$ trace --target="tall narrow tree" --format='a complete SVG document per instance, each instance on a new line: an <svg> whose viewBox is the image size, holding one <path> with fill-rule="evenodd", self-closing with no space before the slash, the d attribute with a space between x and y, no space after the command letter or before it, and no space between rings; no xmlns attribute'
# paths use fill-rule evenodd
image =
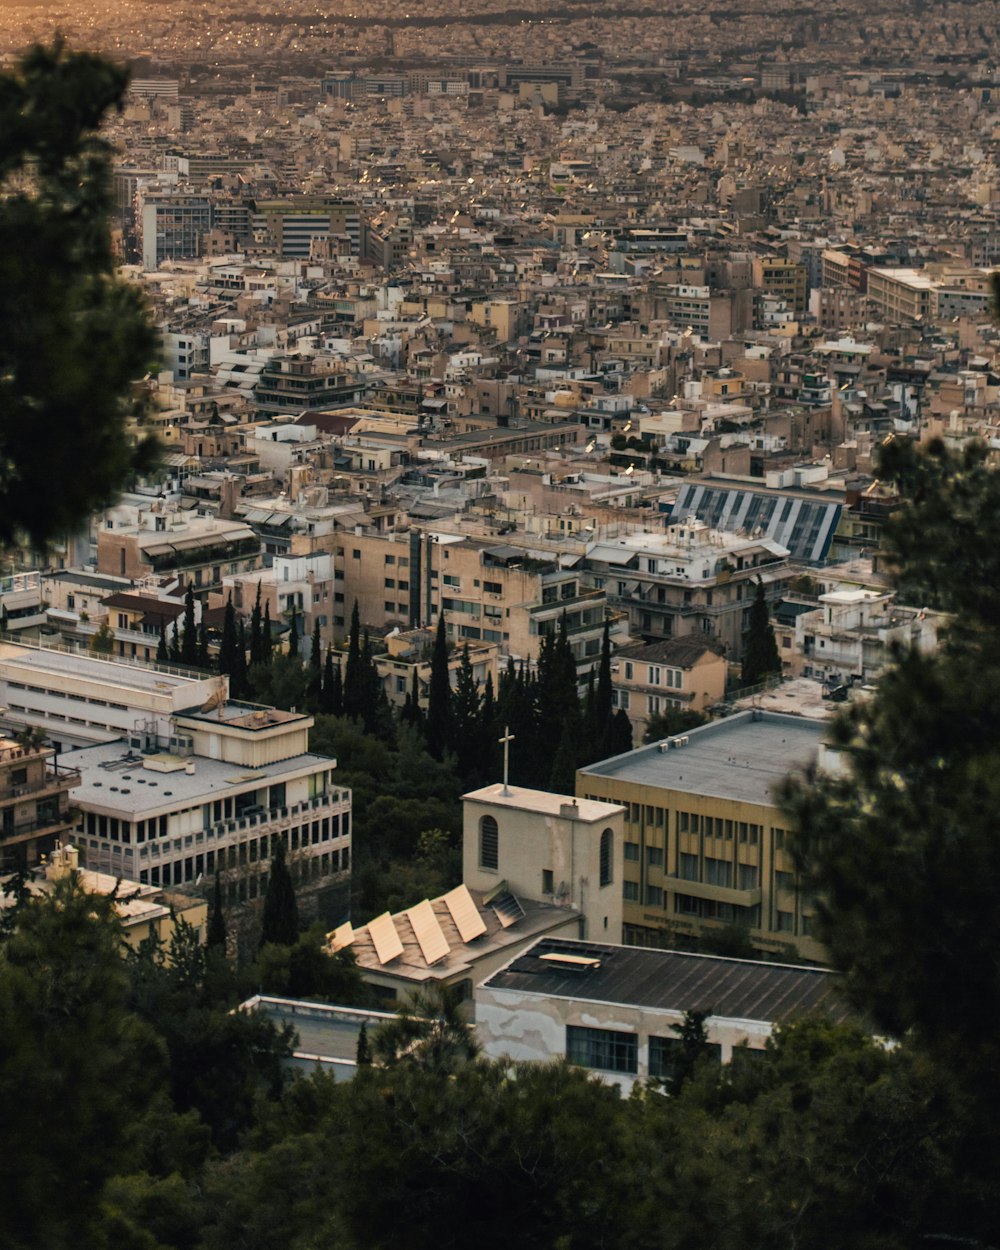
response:
<svg viewBox="0 0 1000 1250"><path fill-rule="evenodd" d="M286 860L286 849L284 841L279 837L270 862L268 882L264 900L260 945L271 943L289 946L294 945L298 938L297 906L294 887Z"/></svg>
<svg viewBox="0 0 1000 1250"><path fill-rule="evenodd" d="M185 594L185 598L180 648L180 660L187 665L196 666L198 658L198 642L195 609L194 589L192 583L188 583Z"/></svg>
<svg viewBox="0 0 1000 1250"><path fill-rule="evenodd" d="M312 634L307 689L307 704L310 711L316 712L321 710L323 685L323 658L319 619L317 618L314 623Z"/></svg>
<svg viewBox="0 0 1000 1250"><path fill-rule="evenodd" d="M293 602L289 626L288 655L297 657L299 652L298 617L296 606Z"/></svg>
<svg viewBox="0 0 1000 1250"><path fill-rule="evenodd" d="M270 600L265 601L262 625L261 646L262 661L266 666L271 663L273 656L273 647L274 643L270 613Z"/></svg>
<svg viewBox="0 0 1000 1250"><path fill-rule="evenodd" d="M766 676L781 673L781 663L762 582L759 578L756 583L755 596L749 612L749 625L743 639L744 647L741 678L743 686L759 684Z"/></svg>
<svg viewBox="0 0 1000 1250"><path fill-rule="evenodd" d="M166 627L165 618L161 616L160 627L160 631L156 659L160 663L169 663L169 652L166 633Z"/></svg>
<svg viewBox="0 0 1000 1250"><path fill-rule="evenodd" d="M451 740L452 712L452 695L450 679L445 615L443 611L439 616L437 629L432 653L428 695L428 704L425 729L429 753L439 760L443 759Z"/></svg>
<svg viewBox="0 0 1000 1250"><path fill-rule="evenodd" d="M365 683L362 664L361 640L358 602L355 598L351 619L343 687L344 714L353 719L361 719L364 714Z"/></svg>
<svg viewBox="0 0 1000 1250"><path fill-rule="evenodd" d="M231 689L235 698L245 698L249 692L247 672L247 644L245 622L242 615L239 619L237 634L237 643L234 666L231 682Z"/></svg>
<svg viewBox="0 0 1000 1250"><path fill-rule="evenodd" d="M225 607L218 659L219 672L227 675L232 679L236 673L238 638L235 611L230 593Z"/></svg>
<svg viewBox="0 0 1000 1250"><path fill-rule="evenodd" d="M251 615L251 620L249 636L250 662L251 666L264 663L262 640L261 584L258 580L254 606Z"/></svg>
<svg viewBox="0 0 1000 1250"><path fill-rule="evenodd" d="M228 936L223 904L222 887L218 870L215 875L212 899L209 910L206 941L208 949L216 949L225 954Z"/></svg>

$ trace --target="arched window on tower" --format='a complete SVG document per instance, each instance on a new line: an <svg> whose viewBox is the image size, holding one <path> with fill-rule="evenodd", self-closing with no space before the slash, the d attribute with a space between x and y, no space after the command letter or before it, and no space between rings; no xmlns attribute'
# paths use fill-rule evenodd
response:
<svg viewBox="0 0 1000 1250"><path fill-rule="evenodd" d="M481 818L479 824L479 861L481 869L498 870L499 850L499 833L497 821L492 815L486 815Z"/></svg>
<svg viewBox="0 0 1000 1250"><path fill-rule="evenodd" d="M611 884L613 876L613 832L609 827L601 833L599 859L599 881L601 888Z"/></svg>

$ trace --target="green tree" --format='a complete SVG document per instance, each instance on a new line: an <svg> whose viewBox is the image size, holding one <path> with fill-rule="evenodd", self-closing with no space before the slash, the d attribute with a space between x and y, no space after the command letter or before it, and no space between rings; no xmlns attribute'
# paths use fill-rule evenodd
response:
<svg viewBox="0 0 1000 1250"><path fill-rule="evenodd" d="M262 631L261 583L258 579L254 606L252 610L249 635L250 665L257 665L265 662Z"/></svg>
<svg viewBox="0 0 1000 1250"><path fill-rule="evenodd" d="M439 615L431 659L431 670L428 689L428 703L425 725L428 750L435 759L442 760L451 742L453 715L445 615L443 610Z"/></svg>
<svg viewBox="0 0 1000 1250"><path fill-rule="evenodd" d="M643 743L657 742L669 737L684 733L705 723L706 719L703 715L690 709L678 708L669 708L664 711L653 715L649 718L643 737Z"/></svg>
<svg viewBox="0 0 1000 1250"><path fill-rule="evenodd" d="M166 634L165 618L161 617L159 637L157 649L156 659L158 663L169 663L169 655Z"/></svg>
<svg viewBox="0 0 1000 1250"><path fill-rule="evenodd" d="M317 617L312 634L308 671L307 694L307 704L310 710L315 712L321 710L323 682L323 655L319 621Z"/></svg>
<svg viewBox="0 0 1000 1250"><path fill-rule="evenodd" d="M209 911L206 941L208 947L225 953L227 946L227 932L220 875L216 872L214 882L212 899Z"/></svg>
<svg viewBox="0 0 1000 1250"><path fill-rule="evenodd" d="M272 662L274 647L274 643L270 611L270 600L265 602L261 633L261 645L262 661L266 666Z"/></svg>
<svg viewBox="0 0 1000 1250"><path fill-rule="evenodd" d="M462 650L458 675L452 702L452 718L450 751L456 758L458 770L464 786L480 784L477 769L482 765L484 754L484 744L482 739L481 696L474 675L467 642Z"/></svg>
<svg viewBox="0 0 1000 1250"><path fill-rule="evenodd" d="M289 626L288 647L287 652L289 656L298 657L299 653L299 620L296 605L293 603L291 610L289 622Z"/></svg>
<svg viewBox="0 0 1000 1250"><path fill-rule="evenodd" d="M371 1050L368 1038L366 1022L362 1022L358 1035L356 1050L356 1063L358 1067L370 1066L372 1060Z"/></svg>
<svg viewBox="0 0 1000 1250"><path fill-rule="evenodd" d="M369 1005L372 994L361 976L352 953L348 949L331 955L327 950L322 926L316 925L298 935L293 943L272 942L262 946L256 960L245 976L245 982L256 991L302 1000L317 999L325 1002L358 1007Z"/></svg>
<svg viewBox="0 0 1000 1250"><path fill-rule="evenodd" d="M766 677L781 672L781 664L762 581L757 579L754 600L749 610L749 624L743 638L744 645L741 679L743 686L756 685Z"/></svg>
<svg viewBox="0 0 1000 1250"><path fill-rule="evenodd" d="M115 647L114 633L105 619L91 638L89 648L94 654L103 655L113 654Z"/></svg>
<svg viewBox="0 0 1000 1250"><path fill-rule="evenodd" d="M345 665L343 684L343 708L345 716L359 720L363 720L365 708L365 683L362 664L361 637L358 602L355 598L349 630L348 649Z"/></svg>
<svg viewBox="0 0 1000 1250"><path fill-rule="evenodd" d="M108 222L112 204L109 144L97 134L106 113L121 106L127 82L126 71L95 55L71 52L58 41L50 47L34 47L14 69L0 74L0 252L4 275L0 287L0 542L26 533L37 550L75 529L94 512L114 502L133 477L153 466L157 444L151 438L131 439L126 432L128 417L139 414L130 394L133 381L149 369L157 344L138 288L115 277Z"/></svg>
<svg viewBox="0 0 1000 1250"><path fill-rule="evenodd" d="M193 584L189 582L186 591L180 649L180 659L185 665L196 666L198 659L198 636L195 615L195 605Z"/></svg>
<svg viewBox="0 0 1000 1250"><path fill-rule="evenodd" d="M380 1026L372 1037L372 1051L375 1062L384 1066L400 1064L415 1064L439 1074L450 1074L465 1064L477 1058L481 1050L473 1028L463 1012L461 991L455 986L437 984L425 990L418 990L397 1010L397 1018Z"/></svg>
<svg viewBox="0 0 1000 1250"><path fill-rule="evenodd" d="M298 922L295 890L287 864L285 842L279 838L270 862L267 887L264 902L260 943L262 948L269 943L293 946L298 939Z"/></svg>
<svg viewBox="0 0 1000 1250"><path fill-rule="evenodd" d="M220 673L230 676L232 686L238 667L237 660L238 638L235 612L231 592L227 597L224 613L218 660Z"/></svg>
<svg viewBox="0 0 1000 1250"><path fill-rule="evenodd" d="M96 1245L102 1185L108 1176L130 1167L130 1129L165 1083L166 1062L161 1043L127 1010L127 983L121 956L122 936L113 898L86 893L75 873L56 880L50 893L21 907L13 934L0 947L0 1180L5 1198L0 1205L0 1244L11 1250L34 1250L39 1246Z"/></svg>

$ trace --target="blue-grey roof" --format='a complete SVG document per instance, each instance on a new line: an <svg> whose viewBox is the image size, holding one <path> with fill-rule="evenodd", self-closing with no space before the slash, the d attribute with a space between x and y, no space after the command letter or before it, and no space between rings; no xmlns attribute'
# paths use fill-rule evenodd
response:
<svg viewBox="0 0 1000 1250"><path fill-rule="evenodd" d="M753 710L704 725L680 737L645 746L579 770L581 792L587 794L586 778L594 776L699 795L767 806L773 805L773 788L790 771L814 762L827 729L823 723L789 715ZM667 748L669 741L684 743Z"/></svg>
<svg viewBox="0 0 1000 1250"><path fill-rule="evenodd" d="M484 983L487 988L561 998L680 1012L701 1010L729 1019L782 1023L803 1015L819 1013L840 1021L852 1015L839 995L839 975L823 969L664 950L574 941L570 939L543 938ZM588 957L600 962L596 968L564 967L540 957L559 953Z"/></svg>
<svg viewBox="0 0 1000 1250"><path fill-rule="evenodd" d="M680 490L670 518L674 523L694 515L714 529L751 534L759 532L787 548L793 559L818 564L825 560L842 511L842 501L838 499L809 498L801 494L784 491L757 490L736 484L709 484L703 481L684 483Z"/></svg>

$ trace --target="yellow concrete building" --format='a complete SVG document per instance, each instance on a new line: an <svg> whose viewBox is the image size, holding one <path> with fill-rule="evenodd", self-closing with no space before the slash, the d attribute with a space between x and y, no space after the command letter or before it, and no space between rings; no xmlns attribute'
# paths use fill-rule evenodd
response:
<svg viewBox="0 0 1000 1250"><path fill-rule="evenodd" d="M693 938L728 925L742 926L758 950L824 962L824 948L814 939L811 901L800 891L786 843L787 819L775 803L775 787L790 770L818 762L833 769L836 759L823 744L824 725L801 718L753 710L730 717L579 770L576 791L581 798L622 804L626 809L623 863L623 940L640 945L667 945L678 936Z"/></svg>

